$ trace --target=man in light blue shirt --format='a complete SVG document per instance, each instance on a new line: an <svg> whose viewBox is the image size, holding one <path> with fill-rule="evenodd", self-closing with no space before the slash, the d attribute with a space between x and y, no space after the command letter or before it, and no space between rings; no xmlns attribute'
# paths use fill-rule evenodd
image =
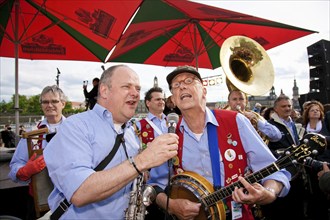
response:
<svg viewBox="0 0 330 220"><path fill-rule="evenodd" d="M34 197L37 193L33 188L31 180L32 176L37 174L44 170L46 166L43 155L39 155L33 150L39 150L44 149L47 145L50 137L56 133L59 127L66 118L61 114L66 104L67 98L62 90L56 85L44 87L40 95L40 102L41 108L44 114L44 118L37 126L40 134L40 138L34 145L32 144L32 149L28 149L27 139L23 138L19 141L14 154L9 165L10 167L9 178L15 182L25 183L29 183L29 192L27 208L27 219L35 219L36 215ZM51 184L45 186L41 186L45 189L51 189ZM28 155L30 151L32 155ZM39 130L40 129L44 129L44 131ZM45 182L42 184L46 184L46 180ZM44 215L42 211L41 215Z"/></svg>
<svg viewBox="0 0 330 220"><path fill-rule="evenodd" d="M276 160L262 140L258 135L247 118L240 114L224 110L223 114L235 115L234 124L238 129L234 132L222 136L214 135L210 135L209 125L214 126L219 133L219 128L227 126L224 124L220 124L213 113L206 106L206 88L203 87L202 78L195 68L187 66L177 68L166 77L172 94L172 101L181 110L182 116L182 120L177 131L179 135L180 140L178 154L178 162L174 162L174 165L179 164L177 171L179 174L183 171L190 171L206 179L213 187L217 187L215 182L219 182L220 187L225 186L227 182L241 182L240 187L233 187L231 197L232 201L231 205L232 209L228 211L234 216L239 216L245 219L252 217L247 210L242 208L249 207L244 204L265 204L273 202L279 196L285 196L288 192L290 188L289 180L291 175L286 171L282 170L262 179L261 184L257 183L249 183L239 175L245 173L239 169L235 175L229 177L226 173L239 163L246 159L247 168L252 171L257 171L271 164ZM207 201L194 202L182 197L168 199L166 193L159 193L156 198L156 202L162 209L166 210L171 214L183 219L193 219L206 208L200 206ZM225 140L227 145L232 145L224 152L222 152L223 146L220 145L220 151L217 145L212 150L210 146L214 138ZM185 186L197 194L200 191L187 183L181 182L178 178L178 185ZM238 151L238 145L243 147L245 154ZM214 155L218 155L218 162L213 163L213 159ZM235 132L240 136L234 138ZM219 173L214 173L217 169ZM206 196L202 193L201 197Z"/></svg>
<svg viewBox="0 0 330 220"><path fill-rule="evenodd" d="M140 137L142 144L146 147L148 142L150 142L156 137L160 135L168 132L167 124L166 120L166 116L163 112L165 107L165 103L164 94L162 88L154 87L150 89L145 93L145 97L144 99L145 105L149 112L145 118L140 120L136 124L140 132ZM167 162L162 165L158 169L163 169L168 170ZM163 177L164 187L166 186L167 182L167 176ZM154 176L155 169L151 169L150 173L150 177ZM153 180L149 180L149 182L153 183Z"/></svg>
<svg viewBox="0 0 330 220"><path fill-rule="evenodd" d="M125 213L129 203L129 195L132 189L132 181L140 174L155 166L160 165L177 154L178 137L174 134L165 134L150 142L147 149L138 154L140 147L140 143L136 137L133 129L128 122L133 117L140 98L140 84L138 76L132 69L124 65L116 65L104 71L100 79L98 101L92 110L69 117L61 127L58 133L47 147L44 154L49 173L55 187L49 198L49 204L54 215L61 201L65 199L71 203L66 211L61 215L59 219L124 219ZM93 171L113 148L117 134L124 133L124 140L113 158L103 171Z"/></svg>

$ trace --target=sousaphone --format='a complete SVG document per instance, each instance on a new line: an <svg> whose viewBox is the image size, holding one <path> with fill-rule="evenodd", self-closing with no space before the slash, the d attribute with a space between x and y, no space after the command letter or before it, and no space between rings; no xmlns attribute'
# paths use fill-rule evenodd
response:
<svg viewBox="0 0 330 220"><path fill-rule="evenodd" d="M270 90L274 82L274 71L272 63L264 48L257 42L247 37L241 36L232 36L225 40L221 47L220 54L220 61L224 72L226 76L226 81L229 91L237 89L247 94L256 96L264 94Z"/></svg>

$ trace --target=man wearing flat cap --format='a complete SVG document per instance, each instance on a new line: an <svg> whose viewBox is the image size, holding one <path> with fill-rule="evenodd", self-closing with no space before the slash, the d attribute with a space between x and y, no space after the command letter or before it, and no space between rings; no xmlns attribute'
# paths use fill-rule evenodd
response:
<svg viewBox="0 0 330 220"><path fill-rule="evenodd" d="M282 197L288 193L290 186L289 181L290 175L287 171L281 170L260 178L261 182L255 181L249 182L242 177L246 171L254 172L271 164L276 160L246 117L233 111L219 110L211 111L206 105L206 98L207 90L204 86L200 73L193 67L183 66L177 68L166 77L172 96L172 102L182 111L182 117L176 128L176 132L179 137L179 145L178 156L173 159L173 174L179 175L172 177L172 185L167 189L178 189L169 193L171 198L168 199L166 193L158 191L156 203L164 210L180 219L194 219L202 213L209 215L210 205L203 199L206 195L195 195L206 189L194 189L192 194L200 199L191 201L180 192L182 187L191 185L185 190L192 190L196 182L184 175L184 171L190 171L191 176L201 183L205 179L211 187L216 190L239 181L236 187L229 188L226 204L222 203L222 199L212 198L221 204L215 207L219 213L212 212L214 219L223 219L230 216L234 219L253 219L250 208L254 204L265 204L273 202L278 196ZM177 184L185 178L187 182L179 188ZM158 173L159 177L168 174Z"/></svg>

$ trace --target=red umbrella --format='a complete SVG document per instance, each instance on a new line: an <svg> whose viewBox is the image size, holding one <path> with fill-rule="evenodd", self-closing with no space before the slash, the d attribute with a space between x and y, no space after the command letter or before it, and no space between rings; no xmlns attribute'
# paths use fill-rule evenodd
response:
<svg viewBox="0 0 330 220"><path fill-rule="evenodd" d="M65 1L61 0L0 0L0 57L15 57L15 108L16 110L15 119L17 129L19 123L18 116L18 58L32 59L61 60L100 61L104 62L109 52L118 41L122 33L139 6L142 0L124 0L120 1L116 0L99 1L89 0L69 0Z"/></svg>
<svg viewBox="0 0 330 220"><path fill-rule="evenodd" d="M15 57L15 42L19 45L18 50L18 54L19 58L31 59L62 60L104 61L109 52L117 42L130 19L142 1L134 0L121 1L115 0L102 1L86 0L69 0L65 1L59 0L0 0L0 11L1 15L0 28L0 56L5 57Z"/></svg>
<svg viewBox="0 0 330 220"><path fill-rule="evenodd" d="M219 53L223 41L229 37L236 35L242 35L253 39L263 46L266 50L315 32L304 29L244 14L189 1L165 0L152 0L150 1L144 1L139 10L121 39L119 43L108 61L115 62L125 62L151 64L155 65L168 66L191 65L197 67L214 69L220 66Z"/></svg>

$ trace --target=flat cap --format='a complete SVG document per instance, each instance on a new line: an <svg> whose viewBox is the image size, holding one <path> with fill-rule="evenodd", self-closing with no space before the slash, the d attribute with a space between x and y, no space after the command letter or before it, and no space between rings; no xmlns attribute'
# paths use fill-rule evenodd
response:
<svg viewBox="0 0 330 220"><path fill-rule="evenodd" d="M184 66L180 66L175 69L170 73L167 75L166 79L168 83L170 91L171 89L171 85L172 81L175 77L181 73L187 72L192 74L196 76L202 83L203 81L199 73L195 68L191 66L186 65Z"/></svg>

